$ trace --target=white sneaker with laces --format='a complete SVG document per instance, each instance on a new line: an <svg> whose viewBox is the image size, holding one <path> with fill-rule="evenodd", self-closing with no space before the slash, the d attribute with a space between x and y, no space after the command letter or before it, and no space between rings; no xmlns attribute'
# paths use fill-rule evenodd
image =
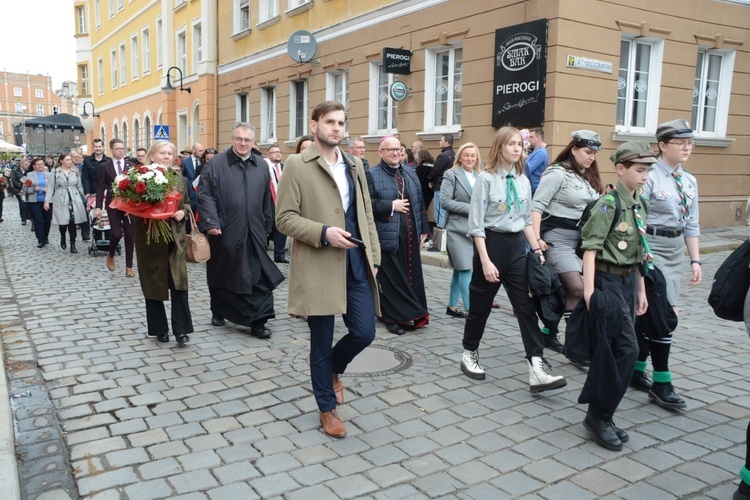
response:
<svg viewBox="0 0 750 500"><path fill-rule="evenodd" d="M478 380L482 380L485 379L485 371L480 365L478 359L478 350L470 351L472 350L465 350L462 357L461 364L462 371L470 378Z"/></svg>
<svg viewBox="0 0 750 500"><path fill-rule="evenodd" d="M532 356L530 361L527 361L529 368L529 376L530 392L535 393L560 388L567 385L566 379L562 376L555 376L548 374L545 370L544 364L546 363L542 357L538 356Z"/></svg>

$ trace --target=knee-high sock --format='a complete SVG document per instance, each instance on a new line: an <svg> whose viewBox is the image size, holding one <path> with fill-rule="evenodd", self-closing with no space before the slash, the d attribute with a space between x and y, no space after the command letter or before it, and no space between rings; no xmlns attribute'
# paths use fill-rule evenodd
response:
<svg viewBox="0 0 750 500"><path fill-rule="evenodd" d="M669 372L669 364L668 364L672 338L671 336L663 339L653 340L649 341L649 346L652 364L655 372Z"/></svg>

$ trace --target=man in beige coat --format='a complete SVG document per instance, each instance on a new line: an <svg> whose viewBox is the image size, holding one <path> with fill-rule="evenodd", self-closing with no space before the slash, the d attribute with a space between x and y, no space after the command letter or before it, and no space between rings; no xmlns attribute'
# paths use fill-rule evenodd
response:
<svg viewBox="0 0 750 500"><path fill-rule="evenodd" d="M351 361L375 339L375 316L380 314L375 276L380 262L380 247L373 219L371 204L362 163L357 157L353 159L341 151L338 145L342 139L346 117L343 104L333 101L320 103L313 111L309 129L315 138L314 144L301 153L288 158L278 190L276 224L279 231L294 239L289 277L288 313L307 317L311 335L311 349L310 360L312 385L324 431L332 437L345 437L346 431L335 406L344 402L344 392L339 377ZM333 346L334 317L341 313L349 333Z"/></svg>

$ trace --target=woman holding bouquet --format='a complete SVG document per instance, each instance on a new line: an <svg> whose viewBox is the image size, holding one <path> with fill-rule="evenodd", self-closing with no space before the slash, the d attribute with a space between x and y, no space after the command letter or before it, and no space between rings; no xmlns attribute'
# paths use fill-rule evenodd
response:
<svg viewBox="0 0 750 500"><path fill-rule="evenodd" d="M188 300L188 277L186 263L186 234L184 221L185 217L185 200L189 201L187 189L178 168L174 166L176 148L168 141L154 141L147 154L146 165L139 169L147 169L153 166L162 167L171 184L181 195L177 211L166 221L174 239L170 242L163 237L156 239L148 236L149 220L137 216L134 221L136 257L139 270L138 274L146 305L146 313L148 336L155 337L161 342L169 342L169 329L164 304L171 293L171 325L176 340L181 346L190 341L187 334L194 332Z"/></svg>
<svg viewBox="0 0 750 500"><path fill-rule="evenodd" d="M26 195L26 205L30 210L34 224L34 229L38 242L37 248L43 248L48 242L48 238L51 226L52 213L44 208L47 186L50 181L52 176L47 170L45 162L43 157L37 157L32 162L32 171L26 174L27 179L27 183L24 187Z"/></svg>
<svg viewBox="0 0 750 500"><path fill-rule="evenodd" d="M70 253L78 253L75 245L76 235L76 224L84 223L87 219L82 200L84 194L82 182L77 168L74 168L70 154L60 154L56 167L51 173L44 201L44 210L49 211L52 207L52 222L59 225L61 240L61 248L66 250L66 239L65 234L67 230L70 237Z"/></svg>

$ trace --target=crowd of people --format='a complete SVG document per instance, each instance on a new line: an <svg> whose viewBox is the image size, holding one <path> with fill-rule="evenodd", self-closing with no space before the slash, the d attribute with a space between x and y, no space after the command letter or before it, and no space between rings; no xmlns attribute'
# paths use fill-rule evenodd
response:
<svg viewBox="0 0 750 500"><path fill-rule="evenodd" d="M501 284L506 287L524 346L531 393L566 387L566 378L551 374L543 350L563 351L559 321L543 318L529 294L528 255L532 254L558 277L565 295L563 317L567 324L576 305L583 301L592 314L597 308L621 318L606 335L607 350L598 348L589 359L569 359L590 371L579 402L590 404L584 424L599 445L618 451L629 436L613 423L613 414L628 385L648 392L649 398L667 409L686 407L674 389L668 363L671 336L652 338L635 328L635 318L647 309L643 275L655 263L666 277L669 302L677 311L684 249L691 255L691 284L701 283L697 182L682 168L694 146L692 131L683 119L660 124L657 135L658 154L645 142L624 142L610 159L620 181L611 191L603 183L596 157L602 143L596 131L580 130L550 163L542 129L500 128L486 153L471 142L454 148L454 137L442 135L436 159L416 140L410 149L393 135L378 142L378 164L369 165L365 141L350 136L347 151L342 150L346 113L342 104L327 100L313 109L309 135L300 138L285 165L279 146L257 149L254 126L240 122L231 129L231 146L221 153L196 143L179 158L172 143L159 141L128 156L120 138L109 141L110 157L105 154L103 141L95 139L89 157L74 151L61 155L51 168L48 158L23 158L12 168L5 189L18 199L22 224L31 219L39 248L47 245L51 225L59 226L61 247L75 253L78 226L85 241L91 238L88 209L96 219L106 210L111 230L105 266L113 272L121 239L125 241L125 276L134 277L133 259L137 257L149 336L168 343L170 330L163 302L171 298L171 331L182 346L193 331L188 295L184 221L188 210L195 212L212 249L206 272L213 326L230 322L249 328L249 334L264 340L272 336L270 321L277 317L273 292L286 277L276 265L290 264L287 313L306 320L311 333L311 380L324 432L342 438L347 432L335 408L345 400L341 376L350 362L374 340L376 318L397 336L429 325L431 308L426 296L420 252L429 236L444 243L453 271L444 314L464 321L460 370L471 379L485 379L478 352ZM175 241L146 242L145 222L111 206L111 185L131 168L153 164L180 175L181 204L169 222ZM333 327L334 315L341 314L349 333L333 345ZM648 355L653 363L653 382L644 374ZM604 368L600 358L605 350L614 362ZM433 204L435 228L430 225L426 208ZM270 241L274 247L273 258L267 253ZM587 208L591 216L580 224Z"/></svg>

